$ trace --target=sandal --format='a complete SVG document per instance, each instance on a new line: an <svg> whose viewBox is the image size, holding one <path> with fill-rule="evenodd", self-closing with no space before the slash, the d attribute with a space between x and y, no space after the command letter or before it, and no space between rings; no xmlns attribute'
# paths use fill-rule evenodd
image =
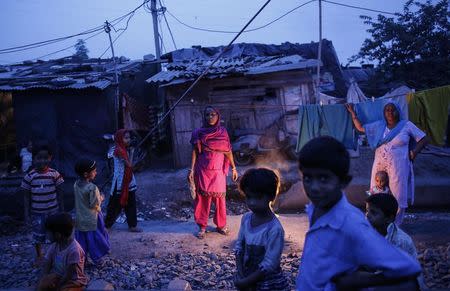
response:
<svg viewBox="0 0 450 291"><path fill-rule="evenodd" d="M196 235L198 239L204 239L206 235L206 230L204 229L200 229L200 231L196 234L198 235Z"/></svg>
<svg viewBox="0 0 450 291"><path fill-rule="evenodd" d="M144 232L143 231L141 228L137 227L130 227L129 230L129 232L138 233Z"/></svg>
<svg viewBox="0 0 450 291"><path fill-rule="evenodd" d="M230 229L229 231L228 227L223 227L225 228L217 228L217 232L223 235L228 236L230 233Z"/></svg>

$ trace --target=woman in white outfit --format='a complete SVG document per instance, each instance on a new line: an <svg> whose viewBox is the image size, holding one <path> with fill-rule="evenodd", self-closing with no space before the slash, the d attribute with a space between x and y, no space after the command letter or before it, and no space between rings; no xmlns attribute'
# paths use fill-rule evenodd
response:
<svg viewBox="0 0 450 291"><path fill-rule="evenodd" d="M397 225L401 224L409 201L413 204L414 198L414 176L412 163L417 155L428 142L428 138L425 133L418 128L411 122L407 120L401 119L401 114L399 106L393 102L388 102L384 107L384 119L368 124L362 125L357 116L351 104L345 104L352 117L353 124L357 130L366 134L370 147L375 150L375 158L372 169L370 189L375 186L375 176L378 171L387 171L389 178L389 186L399 205L399 210L396 220ZM414 139L416 143L414 147L410 148L410 139Z"/></svg>

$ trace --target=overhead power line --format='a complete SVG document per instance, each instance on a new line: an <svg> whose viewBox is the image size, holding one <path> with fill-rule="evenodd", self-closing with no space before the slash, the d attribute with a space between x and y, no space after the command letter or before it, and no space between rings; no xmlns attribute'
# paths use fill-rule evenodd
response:
<svg viewBox="0 0 450 291"><path fill-rule="evenodd" d="M160 5L163 10L163 12L162 14L164 19L170 35L174 46L175 50L177 50L177 48L175 40L171 29L165 14L166 10L165 6L162 5L161 0L159 0Z"/></svg>
<svg viewBox="0 0 450 291"><path fill-rule="evenodd" d="M25 45L14 47L4 49L0 49L0 53L7 53L30 49L58 42L78 36L94 33L102 29L103 28L94 28L96 29L91 29L83 32L71 35L64 37L57 38L45 41L38 42L26 45Z"/></svg>
<svg viewBox="0 0 450 291"><path fill-rule="evenodd" d="M103 25L101 25L79 33L66 36L52 39L19 46L2 49L0 49L0 54L3 54L17 52L36 48L48 45L62 41L79 36L91 34L96 32L103 31ZM139 9L146 4L150 0L144 0L144 2L140 5L131 11L126 14L112 20L110 23L116 25L128 16L132 15Z"/></svg>
<svg viewBox="0 0 450 291"><path fill-rule="evenodd" d="M108 45L101 55L97 58L101 59L110 49L112 47L109 45ZM116 44L114 43L123 35L126 30L122 30L120 34L118 34L116 38L112 41L112 44Z"/></svg>
<svg viewBox="0 0 450 291"><path fill-rule="evenodd" d="M169 115L176 107L187 95L196 85L207 73L210 69L222 56L232 45L236 40L245 30L253 21L263 10L272 0L267 0L259 10L253 16L246 24L222 50L214 59L204 70L193 82L184 92L181 96L168 110L159 120L157 123L147 134L140 142L138 145L138 147L142 146L148 137L149 137L153 134Z"/></svg>
<svg viewBox="0 0 450 291"><path fill-rule="evenodd" d="M395 13L384 11L373 9L357 6L340 3L326 0L321 0L324 2L340 6L356 9L368 11L384 14L393 15L398 15Z"/></svg>
<svg viewBox="0 0 450 291"><path fill-rule="evenodd" d="M126 26L123 28L118 29L116 30L111 24L110 26L114 28L115 32L121 31L121 32L112 42L113 45L124 33L128 28L130 20L132 19L135 14L135 11L133 11L129 13L129 18L127 19ZM108 46L99 57L100 60L108 51L111 47L112 46Z"/></svg>
<svg viewBox="0 0 450 291"><path fill-rule="evenodd" d="M35 60L41 59L58 53L72 48L76 46L76 44L75 44L62 49L56 51L51 53L40 56L36 58L31 59L32 61ZM99 32L84 39L82 40L85 41L86 41L90 39L103 33L103 31L99 31Z"/></svg>
<svg viewBox="0 0 450 291"><path fill-rule="evenodd" d="M213 29L197 27L190 25L182 21L168 10L165 11L179 23L191 29L208 32L233 34L238 33L240 32L238 31L217 30ZM311 0L293 8L282 15L271 21L261 26L252 29L248 29L244 31L245 33L254 31L262 29L278 21L296 10L313 2L318 1L316 0Z"/></svg>

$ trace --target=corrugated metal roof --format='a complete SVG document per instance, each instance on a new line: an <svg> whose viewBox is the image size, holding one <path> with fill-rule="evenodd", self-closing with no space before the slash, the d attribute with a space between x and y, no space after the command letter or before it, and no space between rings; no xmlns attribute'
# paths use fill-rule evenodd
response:
<svg viewBox="0 0 450 291"><path fill-rule="evenodd" d="M316 60L318 56L319 42L302 43L302 44L285 42L281 44L241 43L235 43L225 50L225 46L208 47L194 46L190 48L181 49L164 54L161 58L169 61L168 71L181 71L176 77L174 73L162 75L160 81L157 76L147 79L147 82L157 82L162 84L166 84L175 80L185 79L189 80L199 75L195 70L187 70L188 66L195 60L199 60L204 70L206 62L214 59L221 54L221 61L213 67L218 69L216 70L212 69L204 78L216 78L244 74L248 74L247 70L240 70L249 63L253 63L252 68L260 66L264 60L260 62L260 58L266 58L265 62L269 62L272 57L276 61L284 58L284 62L276 65L291 65L276 68L274 64L270 65L275 67L270 70L259 68L253 71L258 73L271 72L277 72L282 70L305 69L300 65L295 67L294 63L300 63L301 56L305 60ZM332 42L326 39L322 39L322 49L321 53L322 67L321 73L331 73L334 85L332 90L329 86L326 92L336 91L328 94L346 95L347 87L343 74L340 62L338 58ZM309 67L312 63L304 63L305 67ZM201 71L202 68L196 65L197 69ZM253 61L249 61L251 57Z"/></svg>
<svg viewBox="0 0 450 291"><path fill-rule="evenodd" d="M95 88L100 90L104 90L113 83L114 75L114 62L110 59L89 59L82 62L72 60L70 57L61 59L46 61L28 62L7 66L3 66L0 75L0 90L7 91L15 91L39 88L45 88L53 90L70 89L80 89ZM142 67L143 60L138 60L130 61L124 58L119 58L117 61L117 71L122 72L139 71Z"/></svg>
<svg viewBox="0 0 450 291"><path fill-rule="evenodd" d="M209 79L243 75L252 75L283 71L303 69L317 66L318 61L314 59L305 59L301 56L296 54L288 56L254 56L227 58L221 58L211 67L205 77ZM174 84L175 79L179 83L186 82L197 77L212 63L213 59L189 59L176 61L167 65L166 70L159 73L146 80L150 83L167 83Z"/></svg>
<svg viewBox="0 0 450 291"><path fill-rule="evenodd" d="M106 88L112 84L112 82L107 80L103 80L99 81L90 83L74 83L69 85L61 86L57 86L49 84L44 83L24 86L20 85L15 86L13 85L0 85L0 90L5 91L21 91L31 89L44 88L56 90L67 89L83 89L94 88L102 90L106 89Z"/></svg>
<svg viewBox="0 0 450 291"><path fill-rule="evenodd" d="M260 66L253 68L249 69L249 71L245 74L248 75L252 75L276 72L294 70L310 68L311 67L316 67L319 62L319 61L314 59L312 60L305 60L298 63L283 64L268 66ZM320 62L321 67L322 66L322 62Z"/></svg>

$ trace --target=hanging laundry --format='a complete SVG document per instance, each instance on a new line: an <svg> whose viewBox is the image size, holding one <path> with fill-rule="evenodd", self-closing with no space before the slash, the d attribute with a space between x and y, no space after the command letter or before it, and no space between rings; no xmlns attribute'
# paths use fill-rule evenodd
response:
<svg viewBox="0 0 450 291"><path fill-rule="evenodd" d="M445 142L445 138L448 121L448 116L450 101L450 86L441 87L422 91L411 94L408 95L409 107L409 119L421 129L426 132L431 139L431 143L435 145L443 146Z"/></svg>
<svg viewBox="0 0 450 291"><path fill-rule="evenodd" d="M332 105L305 105L299 107L299 130L297 146L296 150L298 151L310 140L316 137L326 135L332 136L344 144L349 149L356 149L356 136L355 136L350 115L343 104L334 104Z"/></svg>
<svg viewBox="0 0 450 291"><path fill-rule="evenodd" d="M366 124L381 120L384 118L384 106L390 102L396 103L401 108L402 119L408 119L408 105L407 98L406 94L404 95L384 96L377 98L372 101L371 100L358 103L354 105L356 113L358 117L362 124Z"/></svg>
<svg viewBox="0 0 450 291"><path fill-rule="evenodd" d="M385 100L381 99L376 99L373 101L369 101L361 102L357 104L353 105L355 106L355 111L357 115L358 118L363 125L366 124L381 120L384 118L383 112L385 103Z"/></svg>
<svg viewBox="0 0 450 291"><path fill-rule="evenodd" d="M355 131L354 131L351 117L344 105L341 105L325 105L321 107L322 111L322 119L324 124L324 128L327 128L327 134L335 138L343 143L347 149L351 149L355 150L357 146L357 140Z"/></svg>
<svg viewBox="0 0 450 291"><path fill-rule="evenodd" d="M310 140L316 137L320 136L320 131L321 123L320 113L319 109L320 105L304 105L299 107L299 115L298 119L299 125L299 130L296 151L299 152L302 147Z"/></svg>
<svg viewBox="0 0 450 291"><path fill-rule="evenodd" d="M347 92L347 96L346 97L347 103L351 103L356 104L368 100L368 98L367 98L359 87L356 81L352 78L350 81L351 83Z"/></svg>

